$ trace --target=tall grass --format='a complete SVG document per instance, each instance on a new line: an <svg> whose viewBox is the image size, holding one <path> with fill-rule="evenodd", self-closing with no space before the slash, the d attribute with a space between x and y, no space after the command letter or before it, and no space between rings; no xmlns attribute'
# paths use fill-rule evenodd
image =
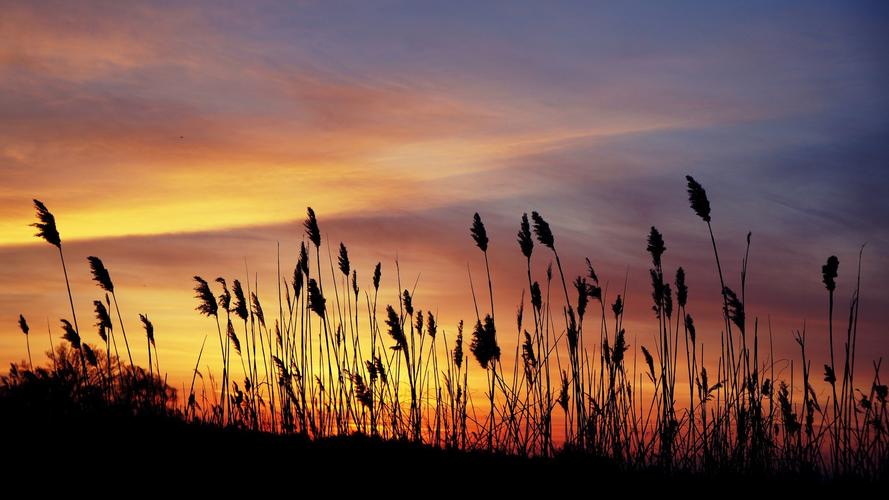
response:
<svg viewBox="0 0 889 500"><path fill-rule="evenodd" d="M295 251L293 273L283 277L279 259L275 286L278 314L265 314L256 276L209 282L195 275L196 311L215 320L222 359L218 390L212 370L200 372L204 343L198 353L186 401L180 406L164 387L151 321L139 314L148 342L148 375L130 358L129 376L124 378L108 309L113 298L122 334L124 327L110 275L98 257L88 259L94 279L107 296L94 302L99 335L105 343L104 354L83 343L77 325L62 319L64 338L70 345L59 367L79 364L79 384L99 383L107 401L127 400L215 425L318 437L362 432L385 439L405 439L448 448L546 456L567 450L610 458L628 468L656 467L667 472L723 471L884 478L889 467L887 386L881 382L879 360L867 385L855 385L855 368L860 296L860 262L852 290L840 359L834 353L834 310L840 260L831 256L821 270L828 293L827 355L823 379L830 392L820 391L808 347L813 334L804 327L793 335L800 351L790 355L789 367L776 357L770 324L767 338L760 339L760 322L747 308L747 276L751 238L749 233L736 285L724 271L713 229L710 202L702 185L690 176L686 179L691 210L706 223L719 280L722 328L706 348L692 315L687 272L681 267L672 268L664 235L652 226L644 243L650 259L652 321L647 330L633 332L625 322L628 286L611 293L587 258L583 275L567 280L550 224L536 211L522 215L515 243L525 260L521 301L516 309L516 343L511 374L499 344L494 285L488 254L492 242L480 215L474 213L469 233L483 257L488 300L477 301L470 265L470 290L476 313L467 352L462 320L453 335L421 301L416 287L403 287L398 260L385 287L381 262L369 273L371 286L363 289L344 242L325 258L330 275L322 265L320 223L310 207L304 224L305 238ZM37 201L39 236L57 247L67 276L55 221L43 204ZM535 240L551 252L560 276L553 299L551 261L535 252ZM470 365L486 381L483 388L470 384ZM199 392L195 383L207 373L212 389ZM30 328L21 316L20 328L27 337Z"/></svg>

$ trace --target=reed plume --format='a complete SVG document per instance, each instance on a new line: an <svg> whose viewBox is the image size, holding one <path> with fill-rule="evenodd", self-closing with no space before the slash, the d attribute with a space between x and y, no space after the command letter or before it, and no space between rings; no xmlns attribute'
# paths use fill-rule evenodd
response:
<svg viewBox="0 0 889 500"><path fill-rule="evenodd" d="M75 327L66 319L61 319L62 327L64 332L62 338L71 344L72 348L78 351L80 357L84 382L87 382L87 372L85 356L82 349L81 338Z"/></svg>
<svg viewBox="0 0 889 500"><path fill-rule="evenodd" d="M57 248L61 261L68 294L70 307L74 324L75 331L79 332L74 304L62 248L62 244L54 216L40 200L34 199L33 201L38 221L30 225L38 229L35 236L44 240Z"/></svg>
<svg viewBox="0 0 889 500"><path fill-rule="evenodd" d="M532 218L534 225L534 230L539 242L553 250L554 250L554 237L549 225L538 212L532 210Z"/></svg>
<svg viewBox="0 0 889 500"><path fill-rule="evenodd" d="M109 330L113 329L111 321L110 316L104 303L99 300L93 301L95 313L97 322L95 326L101 329Z"/></svg>
<svg viewBox="0 0 889 500"><path fill-rule="evenodd" d="M29 363L29 368L33 370L33 364L31 356L29 333L30 329L28 324L24 316L21 314L19 315L18 324L20 329L24 335L26 339L26 343Z"/></svg>
<svg viewBox="0 0 889 500"><path fill-rule="evenodd" d="M493 318L489 315L485 315L484 322L478 321L473 332L473 337L470 346L470 350L480 365L484 369L488 369L490 364L494 363L499 359L501 352L496 339L496 330Z"/></svg>
<svg viewBox="0 0 889 500"><path fill-rule="evenodd" d="M125 345L130 363L131 368L135 367L129 347L124 325L116 297L115 288L109 272L100 258L95 256L88 256L88 260L91 270L92 278L102 290L106 291L106 299L109 292L115 302L115 309L117 313L121 328L121 332L125 341Z"/></svg>
<svg viewBox="0 0 889 500"><path fill-rule="evenodd" d="M478 213L475 213L473 217L473 222L470 229L471 235L477 246L483 253L487 251L489 241L485 227Z"/></svg>
<svg viewBox="0 0 889 500"><path fill-rule="evenodd" d="M380 285L381 271L381 263L378 262L375 267L372 280L374 289L378 290Z"/></svg>
<svg viewBox="0 0 889 500"><path fill-rule="evenodd" d="M64 333L62 338L70 343L72 347L77 350L81 350L81 338L80 336L69 321L63 318L61 321Z"/></svg>
<svg viewBox="0 0 889 500"><path fill-rule="evenodd" d="M458 333L457 337L455 341L455 346L453 352L453 359L454 363L458 370L462 367L463 359L464 355L463 350L463 323L464 322L460 321L458 329Z"/></svg>
<svg viewBox="0 0 889 500"><path fill-rule="evenodd" d="M687 182L687 189L689 200L691 207L699 217L707 223L711 223L710 212L710 204L704 188L691 176L687 174L686 178Z"/></svg>
<svg viewBox="0 0 889 500"><path fill-rule="evenodd" d="M537 359L535 355L531 336L526 329L524 332L524 340L522 344L522 357L526 376L529 380L533 379L537 368Z"/></svg>
<svg viewBox="0 0 889 500"><path fill-rule="evenodd" d="M745 329L745 318L744 305L733 290L727 287L725 287L723 292L726 297L727 303L726 315L742 331Z"/></svg>
<svg viewBox="0 0 889 500"><path fill-rule="evenodd" d="M522 217L519 231L517 235L517 241L520 247L522 254L529 260L533 251L533 241L529 221L526 212Z"/></svg>
<svg viewBox="0 0 889 500"><path fill-rule="evenodd" d="M231 321L229 320L227 324L227 335L234 348L236 352L240 357L241 354L241 344L239 339L236 334L235 330Z"/></svg>
<svg viewBox="0 0 889 500"><path fill-rule="evenodd" d="M232 312L243 321L248 320L248 312L246 298L241 284L239 280L234 280L232 284L232 291L234 298L234 304L232 307Z"/></svg>
<svg viewBox="0 0 889 500"><path fill-rule="evenodd" d="M390 336L395 341L396 345L391 348L395 350L407 351L407 341L399 316L391 305L387 305L386 311L387 313L386 325L388 326L388 332Z"/></svg>
<svg viewBox="0 0 889 500"><path fill-rule="evenodd" d="M645 362L649 370L648 375L650 379L653 383L656 382L654 367L654 362L653 357L645 346L641 346L641 350L643 354Z"/></svg>
<svg viewBox="0 0 889 500"><path fill-rule="evenodd" d="M310 206L307 209L307 218L304 223L304 228L309 239L316 248L320 247L321 239L320 231L314 210Z"/></svg>
<svg viewBox="0 0 889 500"><path fill-rule="evenodd" d="M98 363L98 359L93 349L86 343L82 343L82 349L85 358L88 365L93 367L97 367Z"/></svg>
<svg viewBox="0 0 889 500"><path fill-rule="evenodd" d="M251 295L252 312L261 326L261 327L265 328L266 326L265 318L263 309L257 295L254 291Z"/></svg>
<svg viewBox="0 0 889 500"><path fill-rule="evenodd" d="M309 305L310 309L323 319L326 314L326 300L322 294L315 279L309 279L307 289Z"/></svg>
<svg viewBox="0 0 889 500"><path fill-rule="evenodd" d="M199 276L194 276L193 278L196 283L194 290L195 292L195 296L198 300L198 305L195 309L202 314L209 317L211 316L216 317L218 316L218 306L216 298L211 290L210 290L208 282Z"/></svg>
<svg viewBox="0 0 889 500"><path fill-rule="evenodd" d="M687 303L688 294L688 290L685 279L685 270L680 266L677 270L675 279L676 293L677 303L680 308L684 308Z"/></svg>
<svg viewBox="0 0 889 500"><path fill-rule="evenodd" d="M340 270L344 275L348 276L350 273L350 263L347 249L345 245L341 242L339 247L338 264Z"/></svg>
<svg viewBox="0 0 889 500"><path fill-rule="evenodd" d="M427 312L427 317L426 330L428 335L433 339L435 338L437 334L438 326L435 318L432 312Z"/></svg>
<svg viewBox="0 0 889 500"><path fill-rule="evenodd" d="M139 317L145 331L148 347L148 359L149 371L151 374L152 366L152 348L156 347L154 331L154 326L147 316L147 315L139 313ZM155 351L155 363L157 357ZM157 375L160 376L159 369Z"/></svg>
<svg viewBox="0 0 889 500"><path fill-rule="evenodd" d="M405 312L409 316L414 316L414 311L412 298L408 290L404 289L402 296L402 302Z"/></svg>
<svg viewBox="0 0 889 500"><path fill-rule="evenodd" d="M37 232L35 236L44 240L57 248L61 249L61 241L54 216L40 200L34 199L33 201L37 214L38 222L32 223L31 226L37 228Z"/></svg>
<svg viewBox="0 0 889 500"><path fill-rule="evenodd" d="M227 312L230 312L231 294L227 286L227 283L225 279L221 277L219 277L214 280L222 286L222 291L217 297L217 303L218 307Z"/></svg>

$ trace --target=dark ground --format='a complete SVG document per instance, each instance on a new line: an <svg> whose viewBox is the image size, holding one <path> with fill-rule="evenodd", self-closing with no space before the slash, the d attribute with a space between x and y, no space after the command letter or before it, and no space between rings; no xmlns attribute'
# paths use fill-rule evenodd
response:
<svg viewBox="0 0 889 500"><path fill-rule="evenodd" d="M521 496L575 494L593 496L648 492L655 494L696 496L747 493L760 495L840 492L869 490L882 498L886 491L885 484L840 483L808 478L767 477L710 474L668 475L658 470L628 470L602 458L564 454L551 459L523 458L486 453L449 451L405 442L384 441L358 435L313 441L297 436L285 436L187 423L176 417L134 415L131 409L119 408L83 411L82 407L55 397L23 399L7 394L0 398L0 476L5 484L30 486L39 493L76 488L88 496L129 491L140 496L153 492L163 495L193 491L205 498L211 490L230 496L236 492L280 492L288 497L315 496L322 492L333 492L337 496L354 493L374 497L383 495L488 496L515 493Z"/></svg>

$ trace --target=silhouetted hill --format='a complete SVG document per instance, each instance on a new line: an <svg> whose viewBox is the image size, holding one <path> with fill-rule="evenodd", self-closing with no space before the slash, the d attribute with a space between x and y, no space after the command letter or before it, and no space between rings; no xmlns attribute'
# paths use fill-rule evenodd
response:
<svg viewBox="0 0 889 500"><path fill-rule="evenodd" d="M326 488L338 492L395 491L399 494L443 488L456 495L538 491L548 493L573 490L578 484L588 489L591 495L625 489L629 492L667 487L702 492L714 486L771 491L839 487L840 483L826 483L819 479L753 476L677 475L654 469L626 470L607 460L580 454L563 453L553 458L530 458L475 451L446 450L404 441L388 441L357 434L313 440L297 435L281 435L188 422L175 414L155 414L120 405L109 407L97 399L87 403L66 398L63 391L26 384L0 392L0 426L6 464L3 469L10 479L38 478L46 472L52 479L51 489L61 485L54 481L89 481L123 487L162 491L181 487L231 490L281 491Z"/></svg>

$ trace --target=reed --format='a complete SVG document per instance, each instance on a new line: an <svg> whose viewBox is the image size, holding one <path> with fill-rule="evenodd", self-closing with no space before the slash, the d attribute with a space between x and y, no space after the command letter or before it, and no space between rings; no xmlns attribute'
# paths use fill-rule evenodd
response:
<svg viewBox="0 0 889 500"><path fill-rule="evenodd" d="M56 225L55 217L40 200L34 199L33 202L38 221L30 225L38 230L35 236L42 239L57 248L62 266L74 325L74 332L79 335L79 328L77 325L76 313L65 261L60 235Z"/></svg>
<svg viewBox="0 0 889 500"><path fill-rule="evenodd" d="M82 398L93 389L106 404L137 403L141 409L221 426L319 438L360 432L387 439L403 439L445 448L536 456L573 452L607 458L630 470L654 468L666 474L729 472L881 478L889 468L887 390L880 378L880 360L875 361L871 380L856 385L855 369L862 272L853 284L841 355L834 354L834 312L839 260L831 256L821 270L828 297L828 358L824 364L824 386L812 370L811 343L819 333L804 326L792 335L799 350L780 359L774 351L770 323L768 349L760 346L759 321L747 300L747 277L751 240L749 232L738 283L725 274L711 223L711 205L703 186L687 176L689 202L694 213L707 224L720 285L722 331L708 331L695 321L707 312L694 311L699 291L692 297L685 267L671 267L664 235L655 226L640 235L639 248L648 252L652 318L642 327L625 319L636 303L625 283L610 293L606 270L594 269L590 258L574 263L584 270L571 281L566 280L551 225L537 212L522 215L515 241L523 258L521 299L515 311L516 343L509 376L509 355L501 350L496 311L490 235L479 213L474 214L468 232L484 259L488 298L478 301L469 266L469 279L476 319L464 340L464 321L457 322L456 336L441 324L438 309L424 304L417 285L403 287L398 259L387 287L379 262L363 278L344 241L322 257L320 223L311 207L303 224L305 236L291 256L279 250L276 285L260 290L258 276L229 280L217 278L213 285L195 275L196 310L216 323L222 363L220 379L213 365L200 373L206 337L201 344L183 406L173 403L160 372L154 326L145 313L139 315L148 345L148 373L133 363L110 274L99 257L88 258L93 279L107 296L93 302L97 329L106 349L95 349L82 340L76 324L61 320L67 345L53 352L53 370L73 380ZM74 305L54 217L37 201L39 237L59 248L74 319ZM113 362L123 374L110 311L113 300L125 341L130 375L115 382ZM534 243L551 250L563 294L552 293L553 265L541 260ZM477 363L485 373L483 393L470 384L469 365ZM19 327L26 337L29 371L40 375L31 362L28 324L20 314ZM281 267L289 257L293 274L282 277ZM380 293L391 295L377 318ZM277 317L268 304L277 297ZM232 376L240 363L242 381Z"/></svg>
<svg viewBox="0 0 889 500"><path fill-rule="evenodd" d="M18 321L18 324L21 331L25 337L26 341L26 345L28 357L29 369L33 371L33 363L31 354L30 343L30 338L29 336L30 328L24 316L20 313Z"/></svg>

